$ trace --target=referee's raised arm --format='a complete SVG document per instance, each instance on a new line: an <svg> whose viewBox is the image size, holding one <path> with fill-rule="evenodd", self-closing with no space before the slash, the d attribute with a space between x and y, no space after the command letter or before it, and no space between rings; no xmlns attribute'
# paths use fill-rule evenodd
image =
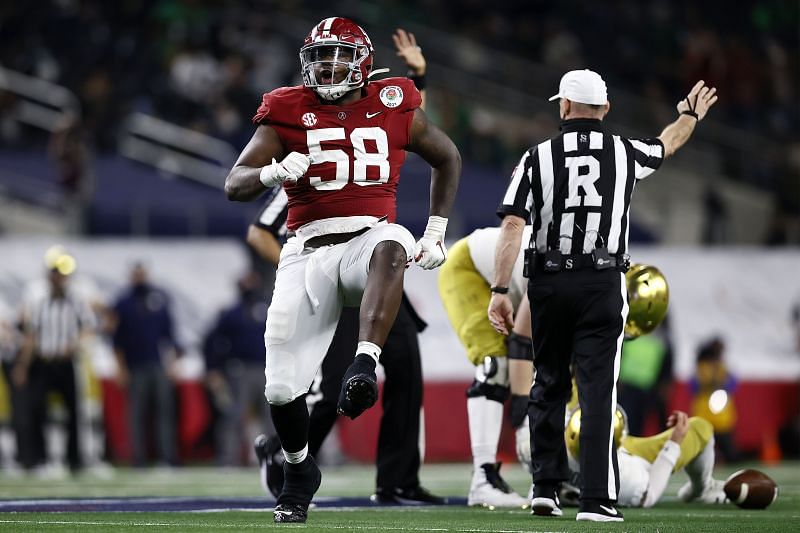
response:
<svg viewBox="0 0 800 533"><path fill-rule="evenodd" d="M574 362L581 407L580 471L582 482L578 520L623 521L622 513L615 507L620 487L613 423L624 326L628 311L626 282L628 235L630 203L636 182L654 173L664 161L687 141L694 129L717 99L715 90L699 81L678 105L679 117L655 138L628 138L605 131L603 120L610 109L605 81L595 71L570 71L562 77L558 93L549 100L558 100L562 132L527 151L514 171L498 213L504 223L495 254L495 285L488 311L493 327L505 334L513 320L504 290L510 280L512 263L519 251L521 228L526 218L531 217L532 235L525 255L531 313L532 339L536 372L527 412L531 427L532 474L534 490L531 506L535 515L562 516L557 496L558 485L570 477L564 437L564 413L571 390L570 362Z"/></svg>
<svg viewBox="0 0 800 533"><path fill-rule="evenodd" d="M664 158L669 157L685 144L693 132L697 123L703 119L710 108L717 100L716 89L707 87L704 81L700 80L696 83L687 96L676 105L680 116L663 130L659 138L664 145Z"/></svg>

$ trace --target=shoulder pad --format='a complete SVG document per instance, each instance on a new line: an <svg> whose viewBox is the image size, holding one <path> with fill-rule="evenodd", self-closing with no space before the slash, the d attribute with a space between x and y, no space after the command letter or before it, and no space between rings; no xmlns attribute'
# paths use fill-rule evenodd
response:
<svg viewBox="0 0 800 533"><path fill-rule="evenodd" d="M295 86L293 87L284 87L276 89L262 96L262 102L252 120L253 124L268 124L274 122L281 122L280 117L285 111L290 110L299 105L308 97L307 90L304 86Z"/></svg>

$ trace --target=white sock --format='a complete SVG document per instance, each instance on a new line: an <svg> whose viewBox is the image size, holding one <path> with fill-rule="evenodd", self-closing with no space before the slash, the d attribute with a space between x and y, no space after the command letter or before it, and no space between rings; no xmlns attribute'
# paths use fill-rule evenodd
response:
<svg viewBox="0 0 800 533"><path fill-rule="evenodd" d="M503 419L503 404L484 397L467 398L467 403L470 439L474 465L476 472L480 470L480 466L487 463L495 463L498 445Z"/></svg>
<svg viewBox="0 0 800 533"><path fill-rule="evenodd" d="M357 346L356 355L361 354L366 354L373 358L377 366L379 361L379 357L381 353L382 349L375 344L367 341L359 341Z"/></svg>
<svg viewBox="0 0 800 533"><path fill-rule="evenodd" d="M712 478L712 474L715 460L714 451L715 441L713 435L702 451L686 465L685 470L692 484L693 488L696 493L700 493L705 488Z"/></svg>
<svg viewBox="0 0 800 533"><path fill-rule="evenodd" d="M308 455L308 444L306 444L303 449L297 452L287 452L286 450L282 450L285 458L288 463L294 464L298 464L304 461Z"/></svg>

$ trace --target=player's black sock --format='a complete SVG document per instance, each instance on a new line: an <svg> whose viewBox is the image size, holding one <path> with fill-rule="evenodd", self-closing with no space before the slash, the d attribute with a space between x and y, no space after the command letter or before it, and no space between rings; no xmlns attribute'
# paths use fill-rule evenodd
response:
<svg viewBox="0 0 800 533"><path fill-rule="evenodd" d="M302 450L306 446L308 438L309 416L304 395L284 405L270 405L272 419L278 435L281 441L281 445L284 450L288 452L297 452Z"/></svg>

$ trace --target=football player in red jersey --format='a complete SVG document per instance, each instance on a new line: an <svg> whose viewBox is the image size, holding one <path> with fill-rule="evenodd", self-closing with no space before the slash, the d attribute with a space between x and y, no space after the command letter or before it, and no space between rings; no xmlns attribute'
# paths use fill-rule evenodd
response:
<svg viewBox="0 0 800 533"><path fill-rule="evenodd" d="M305 522L309 504L321 481L320 471L307 452L308 413L303 396L312 382L331 341L343 306L360 306L359 342L354 360L343 378L338 411L353 419L377 401L376 363L400 305L405 267L414 259L424 269L434 269L445 261L444 234L457 187L461 164L457 148L445 134L428 122L420 106L421 98L412 81L402 77L369 82L373 64L373 46L363 29L350 20L334 16L318 23L306 38L300 54L304 86L277 89L265 95L254 119L258 128L226 179L225 190L229 199L246 201L257 198L267 188L282 185L288 198L287 228L295 235L283 246L265 330L266 353L266 395L285 456L285 482L274 512L275 522ZM416 243L408 230L394 223L399 172L407 150L417 153L432 166L430 215L425 232Z"/></svg>

